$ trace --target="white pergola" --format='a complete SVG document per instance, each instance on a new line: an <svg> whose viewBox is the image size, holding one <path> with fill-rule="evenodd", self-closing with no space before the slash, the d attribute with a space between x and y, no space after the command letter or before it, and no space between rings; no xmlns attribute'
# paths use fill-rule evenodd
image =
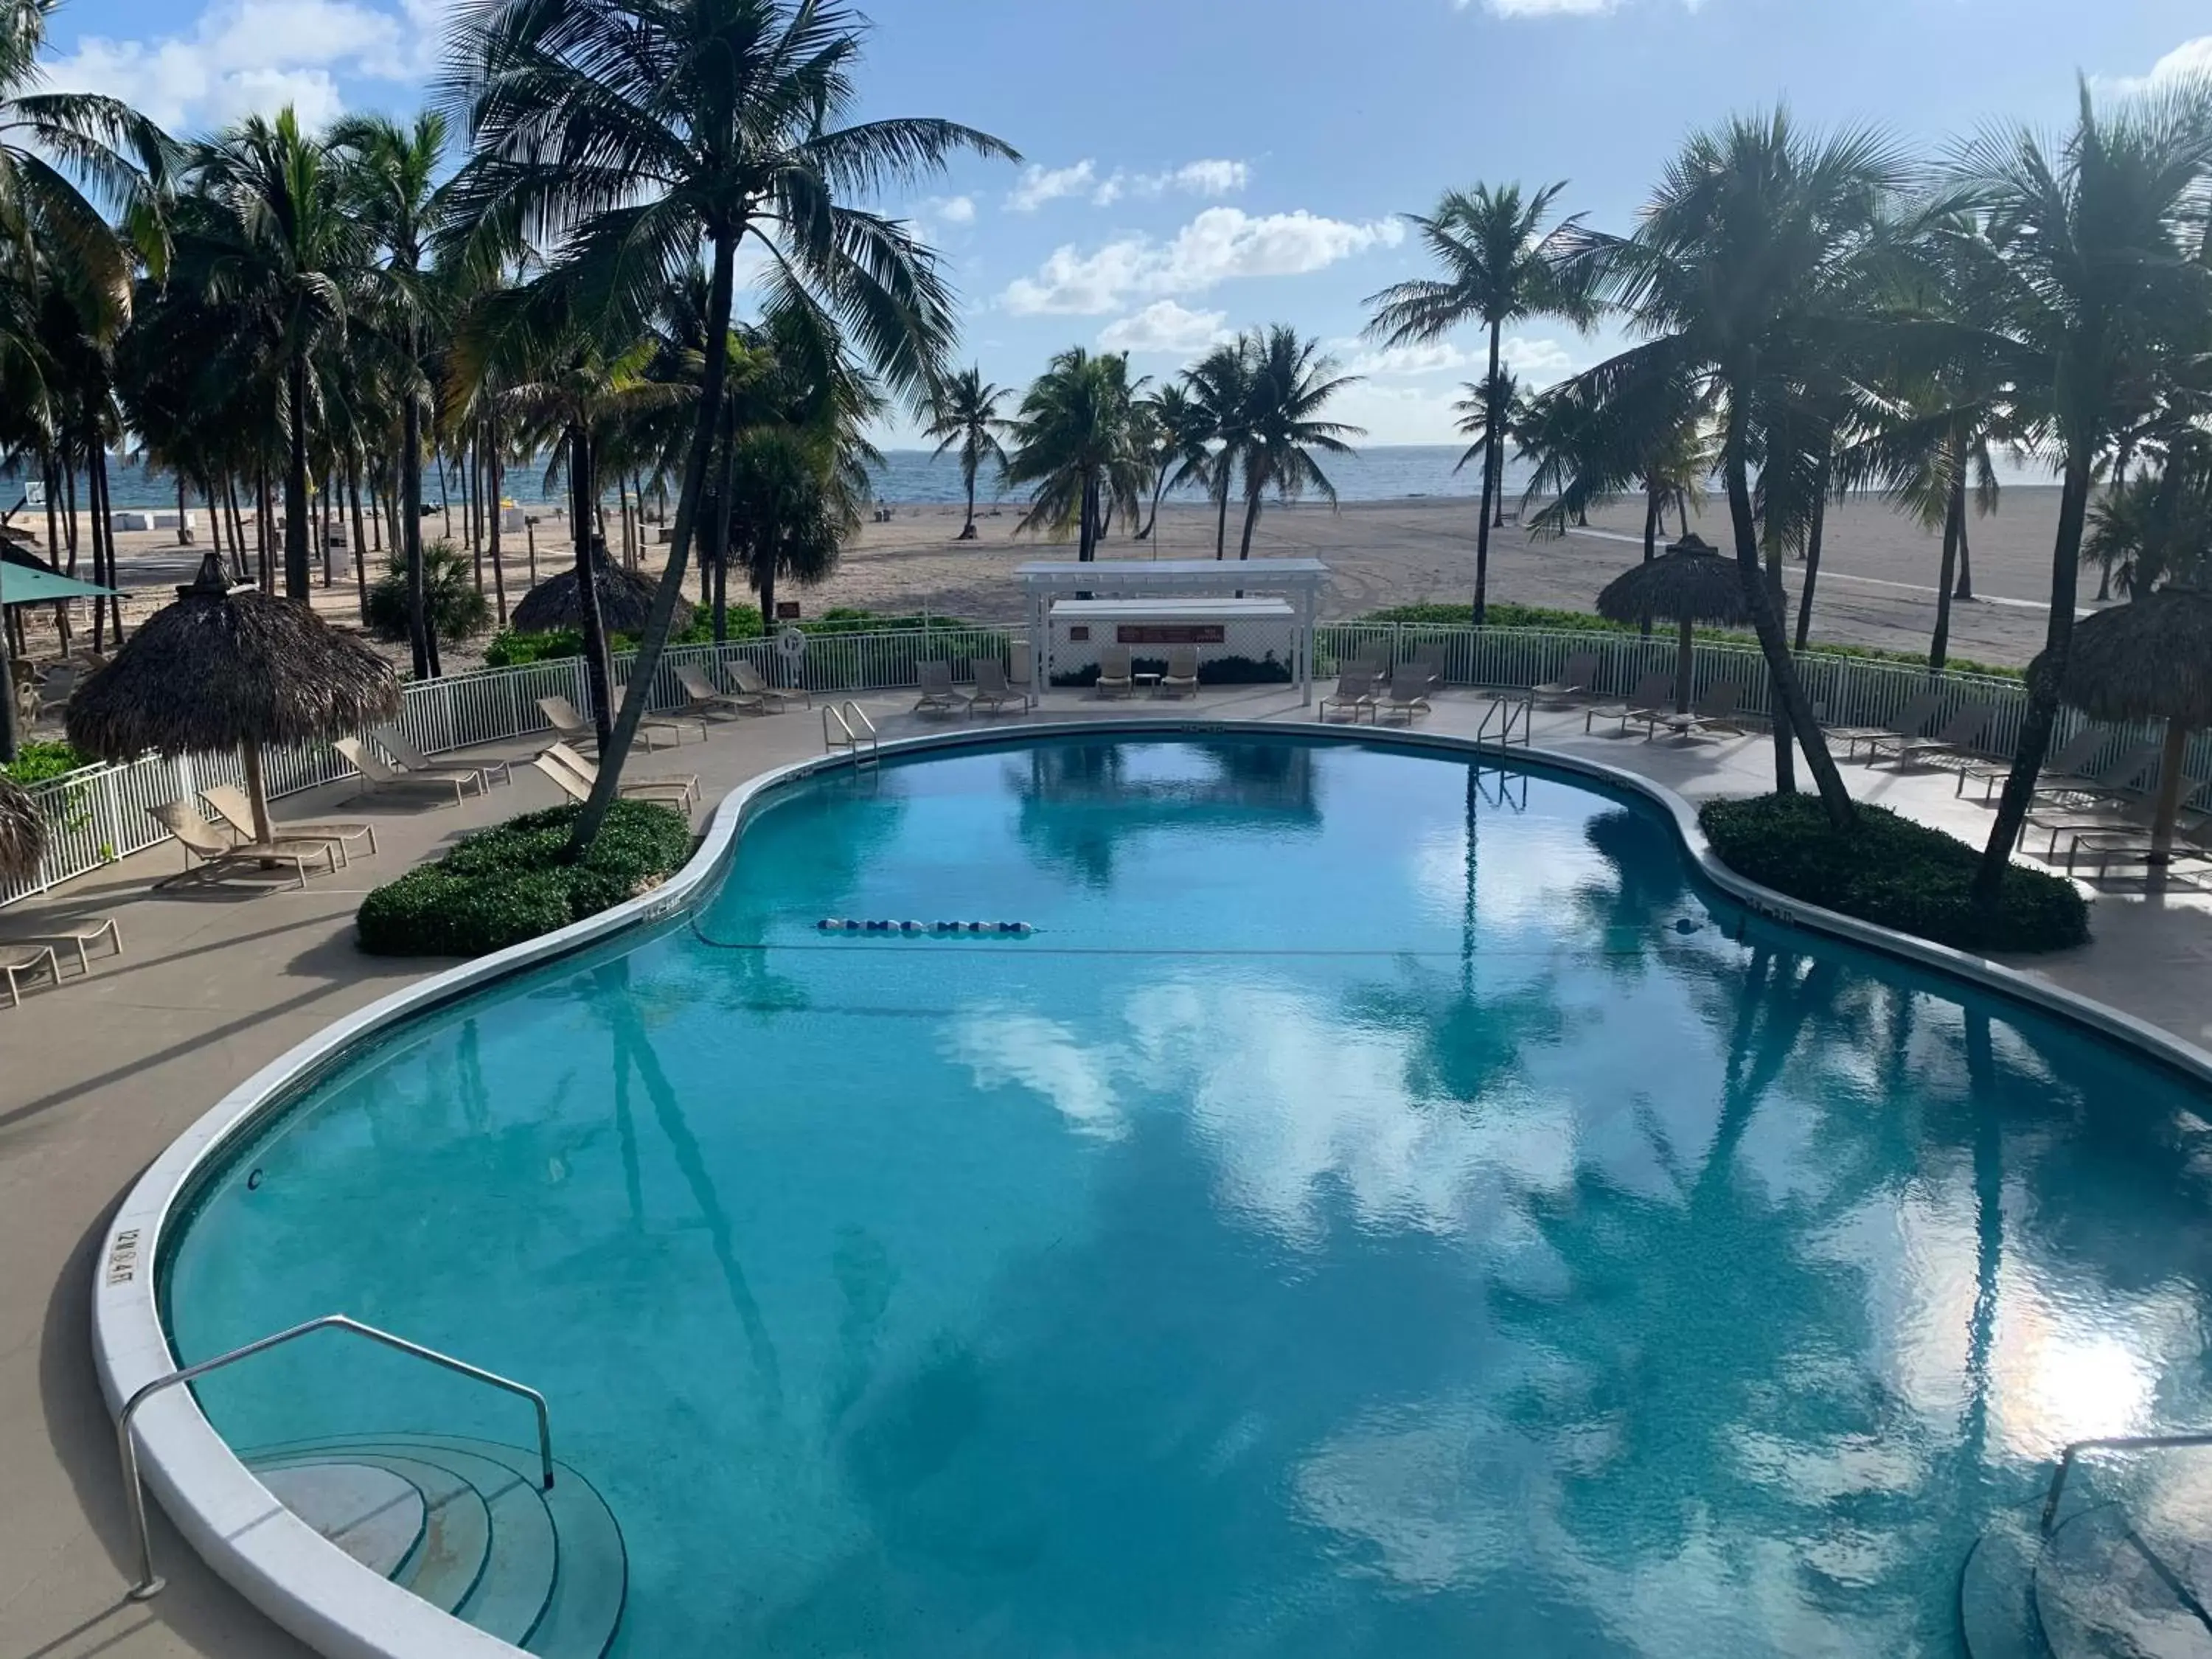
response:
<svg viewBox="0 0 2212 1659"><path fill-rule="evenodd" d="M1315 625L1319 593L1328 568L1316 558L1279 558L1237 561L1206 560L1032 562L1018 567L1034 659L1036 684L1041 692L1051 684L1053 644L1052 613L1054 597L1083 595L1096 599L1188 599L1200 596L1279 595L1292 605L1293 674L1304 704L1310 704Z"/></svg>

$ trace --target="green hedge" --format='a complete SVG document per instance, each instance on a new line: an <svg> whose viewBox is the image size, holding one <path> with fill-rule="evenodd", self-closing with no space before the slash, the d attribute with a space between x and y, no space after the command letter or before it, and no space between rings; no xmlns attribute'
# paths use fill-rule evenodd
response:
<svg viewBox="0 0 2212 1659"><path fill-rule="evenodd" d="M573 864L561 861L578 808L572 805L526 814L464 838L445 857L370 892L356 915L358 943L367 953L392 956L476 956L556 930L640 894L682 866L694 842L687 819L666 806L624 799L615 804L585 858Z"/></svg>
<svg viewBox="0 0 2212 1659"><path fill-rule="evenodd" d="M1636 634L1641 631L1638 624L1615 623L1592 613L1493 602L1486 606L1486 626L1503 629L1530 629L1558 631ZM1464 629L1471 625L1471 604L1425 602L1377 610L1353 619L1354 623ZM1927 667L1926 654L1842 644L1826 643L1811 646L1800 655L1838 657ZM1948 656L1947 671L2015 679L2023 678L2024 669ZM1757 647L1757 638L1752 632L1700 628L1698 633L1698 642ZM1669 624L1656 623L1656 632L1671 633Z"/></svg>
<svg viewBox="0 0 2212 1659"><path fill-rule="evenodd" d="M21 744L15 762L0 765L0 773L27 787L46 781L94 763L92 757L83 755L64 742L33 742Z"/></svg>
<svg viewBox="0 0 2212 1659"><path fill-rule="evenodd" d="M1289 684L1292 678L1290 669L1268 653L1261 660L1235 655L1204 660L1199 665L1198 679L1201 684ZM1050 683L1055 688L1089 688L1094 686L1100 674L1099 665L1094 663L1082 669L1052 676ZM1164 675L1167 671L1167 658L1133 657L1131 666L1133 673Z"/></svg>
<svg viewBox="0 0 2212 1659"><path fill-rule="evenodd" d="M1699 823L1721 860L1739 874L1790 896L1944 945L1974 951L2039 952L2078 946L2088 938L2087 906L2071 882L2016 866L2008 868L1997 914L1984 924L1968 896L1981 851L1965 842L1875 805L1860 804L1855 827L1842 832L1831 826L1816 795L1802 793L1711 801L1699 811Z"/></svg>

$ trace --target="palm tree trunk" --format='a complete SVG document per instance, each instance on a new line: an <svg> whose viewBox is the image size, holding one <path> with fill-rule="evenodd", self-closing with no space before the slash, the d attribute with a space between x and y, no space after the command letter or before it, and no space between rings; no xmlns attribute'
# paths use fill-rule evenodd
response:
<svg viewBox="0 0 2212 1659"><path fill-rule="evenodd" d="M286 519L284 548L286 598L304 604L311 602L309 527L310 518L307 420L307 378L306 353L295 350L289 367L289 452L284 488Z"/></svg>
<svg viewBox="0 0 2212 1659"><path fill-rule="evenodd" d="M2014 757L1972 887L1974 904L1985 915L1993 911L2002 892L2004 875L2025 821L2057 715L2057 688L2064 678L2071 642L2078 592L2079 559L2089 491L2091 458L2085 443L2070 444L2054 550L2050 609L2044 657L2045 672L2032 680Z"/></svg>
<svg viewBox="0 0 2212 1659"><path fill-rule="evenodd" d="M1249 560L1253 536L1262 507L1262 493L1255 489L1249 493L1240 544L1240 562Z"/></svg>
<svg viewBox="0 0 2212 1659"><path fill-rule="evenodd" d="M714 638L717 645L726 643L726 575L732 543L734 475L734 405L725 398L726 408L721 419L720 461L706 535L702 540L702 558L710 553L714 568L712 605ZM772 587L774 573L771 568L768 576ZM769 612L763 610L763 632ZM768 563L775 562L772 551Z"/></svg>
<svg viewBox="0 0 2212 1659"><path fill-rule="evenodd" d="M1807 648L1816 584L1820 568L1832 459L1823 460L1819 483L1819 493L1814 502L1806 550L1806 568L1798 605L1794 645L1801 652Z"/></svg>
<svg viewBox="0 0 2212 1659"><path fill-rule="evenodd" d="M353 560L356 572L361 619L365 626L368 618L368 592L366 577L367 534L362 500L360 474L357 464L349 464L347 477L349 501Z"/></svg>
<svg viewBox="0 0 2212 1659"><path fill-rule="evenodd" d="M570 854L578 855L591 843L617 793L622 769L644 714L651 685L657 674L682 586L725 386L733 283L735 244L741 225L714 235L708 322L699 402L702 414L696 421L686 465L667 565L659 586L611 744L602 744L597 781L572 831Z"/></svg>
<svg viewBox="0 0 2212 1659"><path fill-rule="evenodd" d="M975 539L978 534L975 520L975 507L977 467L974 455L963 455L963 468L966 501L963 527L957 538L962 540Z"/></svg>
<svg viewBox="0 0 2212 1659"><path fill-rule="evenodd" d="M1083 475L1079 486L1079 562L1091 562L1095 556L1095 483L1087 469Z"/></svg>
<svg viewBox="0 0 2212 1659"><path fill-rule="evenodd" d="M1958 576L1954 595L1955 599L1972 601L1975 599L1972 580L1970 552L1966 514L1962 512L1959 528L1960 550Z"/></svg>
<svg viewBox="0 0 2212 1659"><path fill-rule="evenodd" d="M1489 334L1489 371L1486 388L1486 431L1481 510L1479 519L1475 580L1472 617L1473 624L1480 628L1486 623L1487 574L1491 508L1498 489L1499 461L1498 447L1502 410L1498 378L1500 362L1502 322L1492 321Z"/></svg>
<svg viewBox="0 0 2212 1659"><path fill-rule="evenodd" d="M1643 542L1643 563L1649 564L1656 557L1656 543L1662 512L1660 494L1647 479L1646 489L1646 514ZM1641 619L1640 632L1643 638L1649 639L1653 632L1653 617L1647 611Z"/></svg>
<svg viewBox="0 0 2212 1659"><path fill-rule="evenodd" d="M503 469L500 448L496 413L487 416L487 465L489 488L489 549L493 577L497 626L503 630L507 626L508 612L502 565L501 527Z"/></svg>
<svg viewBox="0 0 2212 1659"><path fill-rule="evenodd" d="M2124 489L2127 472L2131 459L2131 442L2124 439L2118 449L2112 477L2106 496L2108 501L2117 499ZM2110 559L2100 560L2100 586L2094 599L2101 604L2110 599L2112 562Z"/></svg>
<svg viewBox="0 0 2212 1659"><path fill-rule="evenodd" d="M1227 457L1225 452L1222 459L1223 475L1218 483L1217 562L1225 559L1225 530L1228 494Z"/></svg>
<svg viewBox="0 0 2212 1659"><path fill-rule="evenodd" d="M420 406L411 387L403 388L402 449L395 521L404 550L407 584L410 640L415 678L420 681L434 675L434 652L428 625L420 506L422 484L421 462L422 441ZM416 324L409 323L409 362L420 357Z"/></svg>
<svg viewBox="0 0 2212 1659"><path fill-rule="evenodd" d="M571 506L576 528L574 551L587 686L592 702L595 733L603 766L614 735L611 662L597 583L591 517L587 510L592 483L589 435L581 422L572 424L568 433Z"/></svg>
<svg viewBox="0 0 2212 1659"><path fill-rule="evenodd" d="M1947 499L1938 585L1936 617L1929 654L1929 666L1932 672L1942 672L1947 662L1953 598L1951 589L1964 521L1964 480L1962 472L1954 476Z"/></svg>
<svg viewBox="0 0 2212 1659"><path fill-rule="evenodd" d="M1769 672L1776 726L1794 733L1802 745L1831 823L1841 830L1856 822L1856 810L1806 698L1760 563L1759 543L1747 477L1743 401L1741 396L1731 397L1731 410L1723 454L1727 492L1742 586ZM1778 751L1778 790L1786 792L1793 781Z"/></svg>
<svg viewBox="0 0 2212 1659"><path fill-rule="evenodd" d="M1153 533L1168 476L1166 467L1164 464L1157 470L1149 515L1144 527L1134 535L1133 539L1139 541L1149 540Z"/></svg>

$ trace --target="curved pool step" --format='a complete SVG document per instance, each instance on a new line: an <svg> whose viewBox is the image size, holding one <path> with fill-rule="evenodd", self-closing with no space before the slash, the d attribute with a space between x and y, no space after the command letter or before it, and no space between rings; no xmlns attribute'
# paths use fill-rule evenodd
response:
<svg viewBox="0 0 2212 1659"><path fill-rule="evenodd" d="M2147 1539L2118 1503L2106 1503L2082 1510L2054 1529L2036 1560L2032 1581L2034 1607L2042 1632L2055 1659L2090 1659L2090 1656L2142 1656L2151 1659L2212 1659L2212 1624L2199 1593L2184 1577L2191 1558Z"/></svg>
<svg viewBox="0 0 2212 1659"><path fill-rule="evenodd" d="M2051 1659L2038 1624L2033 1598L2033 1573L2044 1541L2032 1515L1998 1517L1977 1540L1963 1563L1957 1592L1960 1632L1966 1659Z"/></svg>
<svg viewBox="0 0 2212 1659"><path fill-rule="evenodd" d="M358 1518L380 1504L386 1516L373 1557L349 1550L400 1585L473 1626L544 1659L603 1659L620 1622L627 1592L626 1550L611 1510L583 1475L559 1462L553 1491L539 1491L540 1466L537 1452L459 1436L393 1434L289 1443L246 1452L244 1459L276 1496L343 1547L359 1533ZM422 1518L410 1546L395 1551L390 1534L403 1525L410 1494Z"/></svg>

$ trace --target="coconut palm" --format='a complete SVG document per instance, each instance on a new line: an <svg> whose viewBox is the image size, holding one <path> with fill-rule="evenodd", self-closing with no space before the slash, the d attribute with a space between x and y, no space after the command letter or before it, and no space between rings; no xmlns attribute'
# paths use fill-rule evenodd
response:
<svg viewBox="0 0 2212 1659"><path fill-rule="evenodd" d="M1277 499L1288 501L1311 492L1336 505L1336 490L1315 458L1315 452L1335 455L1353 453L1347 439L1364 436L1364 429L1322 417L1328 403L1361 377L1338 375L1334 361L1322 352L1318 341L1301 338L1291 325L1279 324L1253 336L1243 442L1238 458L1247 501L1240 545L1240 560L1248 559L1264 495L1272 489Z"/></svg>
<svg viewBox="0 0 2212 1659"><path fill-rule="evenodd" d="M1217 560L1225 557L1226 515L1236 457L1243 451L1248 435L1253 365L1250 337L1243 334L1236 342L1220 343L1185 372L1184 382L1192 404L1195 428L1213 447L1207 483L1214 495L1217 510Z"/></svg>
<svg viewBox="0 0 2212 1659"><path fill-rule="evenodd" d="M705 257L710 274L703 372L660 595L594 789L574 827L575 847L589 844L616 794L683 586L720 414L738 249L749 245L764 261L758 282L767 311L817 312L835 319L851 350L898 396L922 398L937 386L955 329L953 299L932 253L902 222L848 205L846 198L934 177L957 151L1018 160L1002 141L944 119L883 118L844 125L855 102L862 20L833 0L488 0L461 24L444 89L465 112L474 155L459 188L469 210L554 252L618 332L641 331L672 276Z"/></svg>
<svg viewBox="0 0 2212 1659"><path fill-rule="evenodd" d="M360 304L371 245L365 229L340 195L342 171L325 143L304 133L289 105L271 121L252 115L194 150L189 163L189 179L203 209L190 261L178 250L179 277L204 296L234 307L266 354L282 366L284 433L286 440L284 575L286 597L305 603L310 593L309 506L318 386L313 360L319 350L343 345L349 314Z"/></svg>
<svg viewBox="0 0 2212 1659"><path fill-rule="evenodd" d="M1875 275L1895 255L1901 234L1885 212L1910 178L1905 158L1885 137L1859 131L1822 137L1802 133L1778 110L1767 118L1743 118L1692 138L1669 167L1632 237L1587 234L1582 244L1591 275L1645 340L1574 380L1576 395L1599 405L1620 399L1671 424L1690 402L1710 402L1721 425L1720 458L1738 567L1775 694L1777 788L1794 787L1792 737L1802 745L1830 818L1841 825L1852 820L1853 807L1797 676L1779 610L1761 567L1762 538L1749 476L1755 459L1769 494L1781 473L1814 475L1827 458L1802 442L1808 404L1870 380L1884 365L1887 343L1867 303Z"/></svg>
<svg viewBox="0 0 2212 1659"><path fill-rule="evenodd" d="M1978 903L1994 904L2023 823L2053 728L2075 624L2081 547L2096 463L2130 416L2141 367L2178 343L2194 345L2212 300L2212 269L2202 261L2205 185L2212 172L2212 93L2198 83L2142 96L2109 115L2096 111L2085 82L2075 125L2056 154L2027 129L1992 131L1957 147L1947 167L1951 185L1981 222L1986 237L1937 230L1990 298L1990 327L1970 332L1961 347L1996 355L2010 380L2017 420L2057 459L2063 484L2052 562L2043 674L2032 680L2016 750L1974 885Z"/></svg>
<svg viewBox="0 0 2212 1659"><path fill-rule="evenodd" d="M1407 217L1444 275L1397 283L1369 298L1374 312L1368 332L1389 347L1437 342L1468 324L1480 324L1488 334L1485 455L1473 618L1477 626L1485 621L1490 519L1501 489L1506 382L1501 379L1503 330L1508 324L1553 314L1583 327L1595 319L1595 310L1584 279L1586 267L1572 257L1577 242L1578 216L1549 224L1554 203L1565 186L1561 181L1525 196L1517 183L1447 192L1431 214Z"/></svg>
<svg viewBox="0 0 2212 1659"><path fill-rule="evenodd" d="M1499 369L1502 384L1494 387L1488 379L1463 383L1464 396L1452 403L1453 412L1459 416L1455 428L1471 442L1453 468L1455 474L1480 458L1486 465L1490 449L1490 423L1494 410L1501 423L1500 441L1518 444L1532 416L1534 406L1509 368ZM1503 523L1503 490L1490 507L1491 526L1493 529Z"/></svg>
<svg viewBox="0 0 2212 1659"><path fill-rule="evenodd" d="M1153 473L1151 506L1146 526L1135 534L1138 541L1152 538L1163 495L1187 483L1209 484L1212 477L1211 422L1183 382L1170 381L1158 388L1146 402L1150 419L1150 459Z"/></svg>
<svg viewBox="0 0 2212 1659"><path fill-rule="evenodd" d="M986 462L995 462L1003 472L1007 459L1000 437L1007 423L998 416L998 406L1011 392L983 380L979 368L972 367L951 377L932 399L925 435L939 441L933 458L957 444L966 501L965 521L957 539L975 539L975 506L978 471Z"/></svg>
<svg viewBox="0 0 2212 1659"><path fill-rule="evenodd" d="M1017 526L1018 532L1045 531L1058 538L1076 532L1080 562L1094 560L1103 518L1109 504L1134 517L1146 485L1149 462L1138 444L1133 410L1136 390L1128 379L1127 354L1092 354L1078 346L1057 354L1026 393L1009 430L1014 444L1006 471L1010 483L1031 488L1031 506Z"/></svg>
<svg viewBox="0 0 2212 1659"><path fill-rule="evenodd" d="M329 132L329 146L343 161L342 196L382 254L384 271L376 313L394 346L394 387L400 414L397 514L408 586L409 632L416 678L435 672L434 639L429 626L419 510L422 491L422 410L427 389L421 374L424 317L433 307L433 295L422 280L422 261L430 248L453 228L451 182L440 182L450 131L444 112L428 109L405 128L381 115L341 119Z"/></svg>

